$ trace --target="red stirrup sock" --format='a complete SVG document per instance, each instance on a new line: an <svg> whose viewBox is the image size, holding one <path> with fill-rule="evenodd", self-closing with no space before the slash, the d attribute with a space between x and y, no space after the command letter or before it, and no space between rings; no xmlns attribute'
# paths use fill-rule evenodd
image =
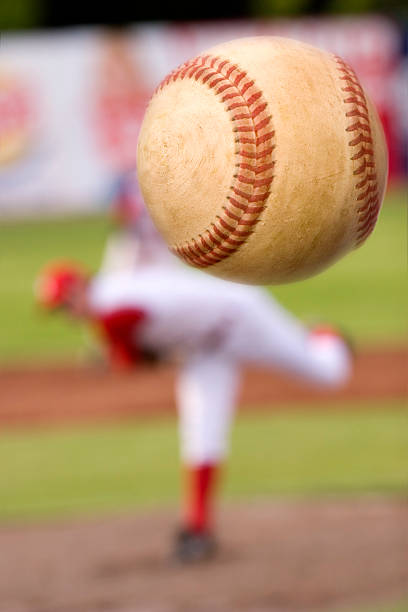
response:
<svg viewBox="0 0 408 612"><path fill-rule="evenodd" d="M215 488L219 467L217 464L207 463L196 466L187 468L187 497L186 527L193 530L202 532L209 529L211 522L212 504L215 492Z"/></svg>

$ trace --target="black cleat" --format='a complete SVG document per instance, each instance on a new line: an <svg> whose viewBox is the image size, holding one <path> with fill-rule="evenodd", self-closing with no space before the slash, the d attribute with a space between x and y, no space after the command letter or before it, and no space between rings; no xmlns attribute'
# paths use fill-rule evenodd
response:
<svg viewBox="0 0 408 612"><path fill-rule="evenodd" d="M211 559L215 556L217 549L216 543L213 535L208 532L201 532L186 528L181 530L176 537L174 556L177 561L181 563L190 564L205 562Z"/></svg>

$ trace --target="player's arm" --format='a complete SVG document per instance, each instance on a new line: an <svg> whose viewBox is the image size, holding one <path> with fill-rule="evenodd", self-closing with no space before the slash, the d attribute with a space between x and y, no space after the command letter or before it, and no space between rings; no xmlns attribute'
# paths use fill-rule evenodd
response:
<svg viewBox="0 0 408 612"><path fill-rule="evenodd" d="M104 315L98 318L97 325L99 332L108 348L109 360L112 367L116 369L129 369L133 367L142 360L143 356L138 340L138 333L141 325L147 319L147 315L143 310L136 308L123 308Z"/></svg>

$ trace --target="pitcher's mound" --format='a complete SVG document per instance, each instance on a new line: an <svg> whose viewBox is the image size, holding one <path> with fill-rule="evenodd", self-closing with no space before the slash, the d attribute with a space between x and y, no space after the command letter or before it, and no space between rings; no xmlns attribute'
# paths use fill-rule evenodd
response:
<svg viewBox="0 0 408 612"><path fill-rule="evenodd" d="M169 555L176 511L135 512L130 516L66 522L33 526L4 526L0 530L0 612L312 612L338 610L352 610L357 606L387 603L408 597L408 505L404 501L366 498L357 500L335 500L290 502L282 501L229 505L222 511L219 525L220 555L214 562L194 567L180 567L172 562Z"/></svg>

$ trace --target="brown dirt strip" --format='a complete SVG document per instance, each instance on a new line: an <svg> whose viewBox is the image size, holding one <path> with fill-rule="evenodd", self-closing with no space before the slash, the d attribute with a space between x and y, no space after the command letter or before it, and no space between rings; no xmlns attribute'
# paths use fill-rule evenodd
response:
<svg viewBox="0 0 408 612"><path fill-rule="evenodd" d="M4 369L0 372L0 426L47 424L138 417L149 417L175 411L173 392L176 369L168 366L142 367L129 374L108 372L96 368L71 366L43 367ZM269 408L296 403L317 404L328 401L334 406L341 401L395 399L408 397L408 349L403 347L391 349L373 349L357 355L353 378L343 389L336 391L323 391L312 388L276 372L249 369L244 373L240 404L244 406L264 406Z"/></svg>
<svg viewBox="0 0 408 612"><path fill-rule="evenodd" d="M223 507L219 527L221 542L219 557L211 563L197 567L180 567L170 560L170 544L173 531L173 513L168 511L145 511L129 516L60 522L47 525L1 527L0 535L0 612L322 612L351 610L365 606L386 606L408 597L408 503L401 501L366 497L352 500L288 501L260 502Z"/></svg>

